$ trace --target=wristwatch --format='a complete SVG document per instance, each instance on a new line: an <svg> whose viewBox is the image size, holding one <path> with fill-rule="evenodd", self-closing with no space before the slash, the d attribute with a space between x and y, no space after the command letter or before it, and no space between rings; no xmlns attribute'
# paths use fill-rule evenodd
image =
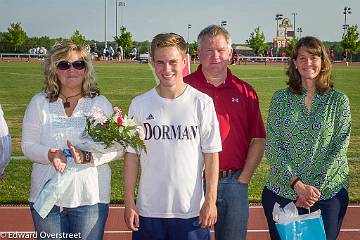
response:
<svg viewBox="0 0 360 240"><path fill-rule="evenodd" d="M90 163L92 159L92 153L87 151L82 151L83 157L83 162L82 162L83 164Z"/></svg>

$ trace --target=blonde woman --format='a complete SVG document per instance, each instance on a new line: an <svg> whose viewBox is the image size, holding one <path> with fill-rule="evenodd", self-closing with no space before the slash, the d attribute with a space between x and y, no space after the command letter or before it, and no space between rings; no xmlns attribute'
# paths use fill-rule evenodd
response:
<svg viewBox="0 0 360 240"><path fill-rule="evenodd" d="M35 229L39 237L41 232L49 234L54 233L57 238L66 238L75 234L82 239L102 239L109 208L110 196L111 172L108 162L119 157L119 153L111 152L104 154L85 152L75 150L78 154L80 164L76 164L76 172L63 196L59 197L55 205L44 219L39 215L33 207L34 202L48 180L52 178L57 171L63 172L66 166L66 158L63 150L70 148L74 154L73 146L79 143L81 135L85 127L86 119L85 114L99 110L109 117L113 112L111 103L105 97L101 95L95 80L95 75L90 56L83 47L68 42L54 46L44 64L44 84L43 91L35 95L30 102L24 115L22 138L22 149L25 156L33 162L31 182L31 190L29 200Z"/></svg>

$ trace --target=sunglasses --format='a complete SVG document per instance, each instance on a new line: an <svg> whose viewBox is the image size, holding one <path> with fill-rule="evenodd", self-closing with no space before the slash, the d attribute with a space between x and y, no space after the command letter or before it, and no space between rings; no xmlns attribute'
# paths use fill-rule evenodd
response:
<svg viewBox="0 0 360 240"><path fill-rule="evenodd" d="M72 65L74 69L81 70L85 68L85 64L86 65L84 60L78 60L73 62L65 61L61 61L57 64L57 68L60 70L67 70L71 68Z"/></svg>

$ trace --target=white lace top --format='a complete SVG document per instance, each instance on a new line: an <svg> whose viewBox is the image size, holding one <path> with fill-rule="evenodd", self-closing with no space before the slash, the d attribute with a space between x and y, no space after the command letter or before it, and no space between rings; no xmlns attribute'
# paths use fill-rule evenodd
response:
<svg viewBox="0 0 360 240"><path fill-rule="evenodd" d="M54 147L63 149L67 148L66 141L69 140L75 145L80 142L80 137L85 127L86 119L83 113L90 113L94 109L100 108L109 117L113 112L111 103L103 96L98 96L94 98L81 98L70 117L66 115L61 98L51 104L44 93L39 93L33 97L26 110L23 121L22 140L21 144L23 153L26 157L34 162L32 170L31 183L31 189L29 201L34 202L40 191L48 180L53 176L56 171L48 159L48 154L49 148ZM98 203L109 203L110 199L111 185L111 170L107 163L112 160L121 158L121 152L110 152L105 154L93 153L94 160L94 164L81 164L77 165L76 176L62 198L55 204L62 207L75 207L83 205L92 205Z"/></svg>

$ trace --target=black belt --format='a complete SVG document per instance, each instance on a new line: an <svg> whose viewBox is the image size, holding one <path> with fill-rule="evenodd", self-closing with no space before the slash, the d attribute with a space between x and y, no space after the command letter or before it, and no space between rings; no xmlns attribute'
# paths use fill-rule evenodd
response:
<svg viewBox="0 0 360 240"><path fill-rule="evenodd" d="M238 171L239 170L233 170L230 169L226 170L219 170L219 180L223 179L224 178L232 176L232 175Z"/></svg>

